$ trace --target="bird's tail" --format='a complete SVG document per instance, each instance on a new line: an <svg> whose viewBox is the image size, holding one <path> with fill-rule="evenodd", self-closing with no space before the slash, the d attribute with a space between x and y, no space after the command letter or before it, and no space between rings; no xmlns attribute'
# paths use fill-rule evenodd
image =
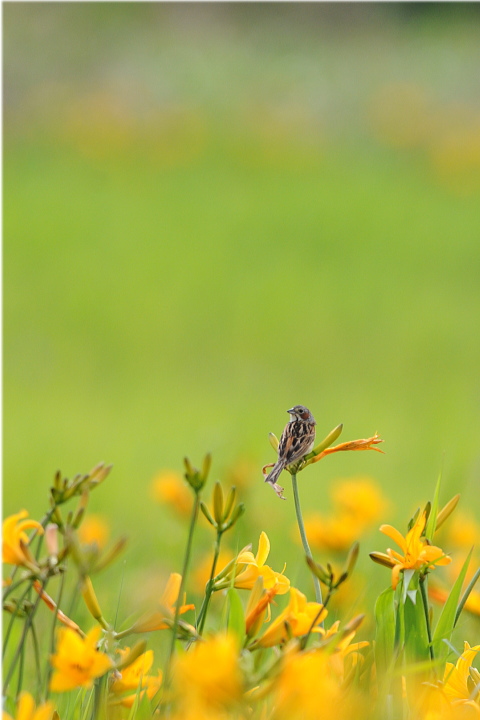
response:
<svg viewBox="0 0 480 720"><path fill-rule="evenodd" d="M271 485L275 485L280 474L284 468L284 467L283 463L279 463L277 462L269 474L265 479L265 482L267 482L271 484Z"/></svg>

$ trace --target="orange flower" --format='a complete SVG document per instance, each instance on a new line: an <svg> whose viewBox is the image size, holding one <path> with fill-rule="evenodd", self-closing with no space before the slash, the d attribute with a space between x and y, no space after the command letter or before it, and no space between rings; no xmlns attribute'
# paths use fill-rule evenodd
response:
<svg viewBox="0 0 480 720"><path fill-rule="evenodd" d="M327 615L328 611L321 604L314 602L307 602L306 597L297 588L291 588L289 605L285 609L271 624L264 634L255 642L255 646L264 647L272 647L288 640L290 636L298 637L307 634L314 623L311 632L321 632L320 625Z"/></svg>
<svg viewBox="0 0 480 720"><path fill-rule="evenodd" d="M153 631L168 628L175 615L175 608L179 593L182 577L179 573L172 573L169 578L166 586L160 601L161 610L150 614L144 620L140 620L133 625L132 632L140 633ZM188 611L196 607L192 604L184 604L180 606L179 615L183 614Z"/></svg>
<svg viewBox="0 0 480 720"><path fill-rule="evenodd" d="M103 516L92 514L85 518L79 528L78 533L79 538L82 544L91 545L96 545L99 550L102 550L106 545L109 535L109 527L107 522Z"/></svg>
<svg viewBox="0 0 480 720"><path fill-rule="evenodd" d="M468 642L464 642L464 651L457 661L455 665L451 663L446 663L442 688L444 693L453 704L462 704L471 700L472 696L471 688L469 688L470 668L473 664L473 661L480 649L480 645L471 647Z"/></svg>
<svg viewBox="0 0 480 720"><path fill-rule="evenodd" d="M25 566L31 569L36 569L36 562L31 553L28 546L30 540L25 530L33 528L42 535L44 531L40 523L34 520L24 520L28 517L28 513L25 509L18 513L7 517L3 522L3 562L19 566Z"/></svg>
<svg viewBox="0 0 480 720"><path fill-rule="evenodd" d="M255 557L251 551L247 550L240 553L237 558L236 564L239 565L245 564L247 567L238 574L235 579L234 586L240 589L252 589L258 577L262 576L264 588L268 590L275 586L278 594L285 594L289 589L291 581L281 573L276 572L271 568L265 564L270 551L270 542L266 533L262 531L260 535L258 549Z"/></svg>
<svg viewBox="0 0 480 720"><path fill-rule="evenodd" d="M174 509L180 517L188 517L192 508L192 495L180 473L168 470L160 473L152 482L151 490L153 498L160 503L168 505Z"/></svg>
<svg viewBox="0 0 480 720"><path fill-rule="evenodd" d="M392 589L397 587L400 572L406 569L420 570L433 568L437 565L446 565L451 562L451 558L445 555L444 551L438 547L429 544L426 538L422 536L426 523L426 512L418 515L416 522L404 538L400 532L390 525L382 525L379 530L395 541L402 551L403 555L391 549L387 549L387 554L374 554L379 560L382 555L385 564L392 566Z"/></svg>
<svg viewBox="0 0 480 720"><path fill-rule="evenodd" d="M34 699L30 693L26 692L22 692L19 697L15 716L15 720L51 720L54 710L53 703L47 702L35 707ZM7 713L3 711L3 720L13 720L13 718Z"/></svg>
<svg viewBox="0 0 480 720"><path fill-rule="evenodd" d="M160 687L162 682L162 673L160 670L156 676L147 675L152 666L154 657L152 649L141 655L132 663L120 671L111 686L111 693L115 696L110 702L114 704L120 704L130 709L138 696L140 702L145 693L150 700L156 694ZM118 650L122 660L127 657L130 651L129 647L122 650Z"/></svg>
<svg viewBox="0 0 480 720"><path fill-rule="evenodd" d="M50 682L50 691L55 692L62 692L81 687L89 688L93 685L93 681L107 672L113 667L113 662L105 653L98 651L96 647L101 631L100 627L94 627L83 640L71 628L63 628L59 630L57 652L51 656L51 664L55 669Z"/></svg>

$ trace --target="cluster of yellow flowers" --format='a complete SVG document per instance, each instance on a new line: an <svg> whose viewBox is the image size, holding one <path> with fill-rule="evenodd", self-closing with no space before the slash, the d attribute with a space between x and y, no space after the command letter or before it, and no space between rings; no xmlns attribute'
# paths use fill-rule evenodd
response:
<svg viewBox="0 0 480 720"><path fill-rule="evenodd" d="M379 596L375 609L375 641L355 638L365 615L339 620L329 603L339 588L348 587L359 553L358 542L352 546L341 571L317 563L307 553L307 562L316 583L316 600L310 600L282 570L267 565L271 548L267 532L261 531L256 552L248 546L222 560L220 539L243 513L243 504L235 505L235 489L225 496L219 483L215 483L211 507L200 499L209 469L208 457L201 472L188 464L186 478L194 494L191 510L190 543L199 508L217 533L215 547L201 608L187 602L185 582L191 545L187 546L183 574L171 573L156 607L120 631L105 619L90 577L119 551L120 544L105 550L108 531L100 517L83 525L86 486L90 490L99 471L56 486L58 504L79 496L79 508L65 523L57 505L45 521L31 520L24 509L3 522L3 561L15 568L4 584L4 608L13 618L6 632L6 646L10 640L13 621L22 619L25 627L16 650L9 655L4 688L7 707L3 720L70 720L81 715L109 720L155 717L176 720L249 720L326 719L345 720L392 717L420 720L480 718L480 672L474 667L480 645L464 642L463 652L453 656L454 628L463 609L475 614L474 589L480 570L468 574L468 560L459 568L448 592L438 585L428 588L429 575L438 567L453 567L452 557L433 542L433 536L457 506L458 495L439 510L437 488L435 500L413 516L405 535L389 524L379 528L398 548L369 554L374 561L390 570L390 586ZM37 695L21 692L27 632L33 631L36 611L41 601L53 612L57 626L44 687L39 674L28 690L38 687ZM86 632L46 593L46 585L69 555L79 570L78 582L85 605L96 624ZM385 503L370 480L346 481L347 494L335 494L336 507L342 509L344 519L363 516L364 526L375 518ZM145 635L158 632L169 643L159 667L152 649L148 649ZM224 612L203 629L213 593L224 599ZM435 627L429 598L442 602L442 610ZM45 559L32 545L34 539L43 539L47 552ZM13 591L25 586L24 596L13 600ZM137 636L136 642L125 647L124 638ZM358 510L351 497L363 499ZM163 501L171 503L171 492ZM317 593L321 583L325 595Z"/></svg>

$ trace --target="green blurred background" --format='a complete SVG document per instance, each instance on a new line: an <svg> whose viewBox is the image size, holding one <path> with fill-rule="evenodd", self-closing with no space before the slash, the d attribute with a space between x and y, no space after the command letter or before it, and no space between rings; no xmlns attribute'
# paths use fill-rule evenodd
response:
<svg viewBox="0 0 480 720"><path fill-rule="evenodd" d="M235 542L255 541L263 528L272 538L272 565L280 566L297 551L291 541L294 507L286 475L287 502L281 503L262 481L261 466L274 459L267 432L281 433L291 404L305 403L317 418L319 438L343 421L343 440L382 434L385 453L347 453L313 466L300 477L305 509L329 510L328 488L339 476L373 475L392 503L384 520L405 525L409 512L430 497L443 465L443 499L461 491L465 508L479 509L480 200L479 8L474 4L320 4L6 3L4 9L4 513L26 508L38 518L46 508L48 488L58 467L68 476L87 471L100 460L114 463L113 475L92 496L91 509L108 515L114 532L130 535L127 569L157 562L166 571L176 569L187 531L168 510L152 502L149 483L162 468L181 469L185 453L198 465L206 451L214 453L212 476L228 482L239 468L250 467L243 492L249 508ZM385 549L385 539L375 530L365 549Z"/></svg>

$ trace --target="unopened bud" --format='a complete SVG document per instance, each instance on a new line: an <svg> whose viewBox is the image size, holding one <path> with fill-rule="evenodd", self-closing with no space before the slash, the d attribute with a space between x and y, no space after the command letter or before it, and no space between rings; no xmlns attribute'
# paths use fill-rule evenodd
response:
<svg viewBox="0 0 480 720"><path fill-rule="evenodd" d="M83 582L82 595L89 611L95 620L104 628L108 626L104 619L91 581L89 576L86 576Z"/></svg>
<svg viewBox="0 0 480 720"><path fill-rule="evenodd" d="M386 567L391 568L396 564L387 554L379 552L371 552L368 556L376 563Z"/></svg>
<svg viewBox="0 0 480 720"><path fill-rule="evenodd" d="M236 498L236 487L232 486L227 497L224 507L223 521L226 521L230 515Z"/></svg>
<svg viewBox="0 0 480 720"><path fill-rule="evenodd" d="M460 499L460 494L457 494L448 502L446 504L439 512L437 516L436 529L440 527L451 514L455 509Z"/></svg>
<svg viewBox="0 0 480 720"><path fill-rule="evenodd" d="M211 515L206 504L202 501L200 503L200 508L207 520L213 527L216 527L216 523L212 516Z"/></svg>
<svg viewBox="0 0 480 720"><path fill-rule="evenodd" d="M58 547L58 526L53 523L48 523L45 529L45 541L48 554L52 562L56 564L57 561L59 548Z"/></svg>
<svg viewBox="0 0 480 720"><path fill-rule="evenodd" d="M205 483L208 477L209 472L211 466L212 458L210 453L207 453L204 459L202 469L202 475L203 483Z"/></svg>
<svg viewBox="0 0 480 720"><path fill-rule="evenodd" d="M308 456L318 455L331 445L340 435L343 429L343 424L340 424L332 430L321 443L318 444Z"/></svg>
<svg viewBox="0 0 480 720"><path fill-rule="evenodd" d="M322 582L329 587L331 580L331 573L327 572L323 566L317 563L310 557L306 555L306 561L310 569L315 576Z"/></svg>
<svg viewBox="0 0 480 720"><path fill-rule="evenodd" d="M245 507L244 503L240 503L235 509L233 512L230 520L225 527L225 530L230 529L238 520L244 513L245 511Z"/></svg>
<svg viewBox="0 0 480 720"><path fill-rule="evenodd" d="M279 444L279 440L278 439L274 433L270 432L269 435L269 439L270 443L275 451L276 452L278 453Z"/></svg>
<svg viewBox="0 0 480 720"><path fill-rule="evenodd" d="M347 576L351 575L355 567L358 558L359 552L359 543L355 542L350 549L347 558L346 562L345 573Z"/></svg>
<svg viewBox="0 0 480 720"><path fill-rule="evenodd" d="M215 483L213 493L213 503L214 517L216 521L219 525L223 522L224 508L224 499L223 490L220 482L217 480Z"/></svg>

